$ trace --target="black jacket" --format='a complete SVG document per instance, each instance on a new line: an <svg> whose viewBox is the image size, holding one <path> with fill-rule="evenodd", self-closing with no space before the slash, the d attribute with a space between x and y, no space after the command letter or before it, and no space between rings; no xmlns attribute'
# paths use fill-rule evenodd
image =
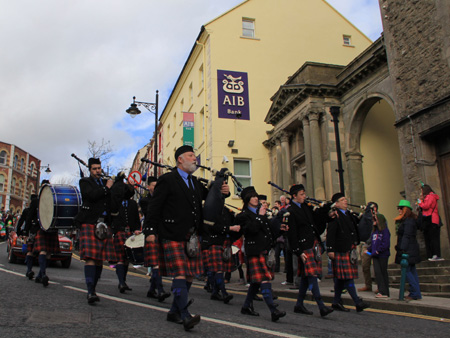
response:
<svg viewBox="0 0 450 338"><path fill-rule="evenodd" d="M419 245L417 241L416 235L417 231L417 226L416 221L412 218L405 218L398 228L397 237L397 243L396 247L395 247L397 251L395 259L395 263L400 264L402 257L401 257L403 253L407 253L409 256L409 264L416 264L421 262Z"/></svg>
<svg viewBox="0 0 450 338"><path fill-rule="evenodd" d="M16 225L16 229L15 230L18 236L25 235L27 235L24 230L21 229L25 222L26 225L26 220L30 210L29 207L27 208L25 208L22 213L21 216Z"/></svg>
<svg viewBox="0 0 450 338"><path fill-rule="evenodd" d="M202 237L202 244L204 247L208 247L212 245L223 245L224 241L228 238L230 238L232 243L241 236L239 232L230 231L229 228L234 225L235 217L234 212L226 207L224 207L221 214L221 217L217 219L217 222L212 226L204 224L204 229Z"/></svg>
<svg viewBox="0 0 450 338"><path fill-rule="evenodd" d="M24 234L28 235L32 234L35 235L39 231L40 227L38 219L38 212L39 200L40 199L36 198L31 200L28 213L27 216L25 220L26 224L25 225Z"/></svg>
<svg viewBox="0 0 450 338"><path fill-rule="evenodd" d="M75 218L75 221L80 224L96 224L98 219L106 212L107 214L105 218L107 224L110 224L111 190L106 187L106 180L102 180L103 186L98 185L97 181L92 177L80 178L79 185L83 203L80 211Z"/></svg>
<svg viewBox="0 0 450 338"><path fill-rule="evenodd" d="M192 180L194 187L194 193L191 192L177 170L161 175L158 180L146 214L143 231L145 236L152 235L158 235L160 240L163 239L174 241L187 241L192 229L201 235L201 231L203 226L202 209L202 201L206 198L207 192L206 188L193 176Z"/></svg>
<svg viewBox="0 0 450 338"><path fill-rule="evenodd" d="M290 246L293 252L300 254L303 251L310 249L314 246L314 241L317 240L320 244L320 234L324 232L325 228L325 223L319 220L318 217L311 207L304 203L302 204L300 209L295 203L292 203L286 211L289 212L288 221L289 230L288 231L288 238Z"/></svg>
<svg viewBox="0 0 450 338"><path fill-rule="evenodd" d="M119 209L119 214L113 217L112 224L113 233L117 233L119 231L124 231L127 226L131 232L141 229L138 208L136 201L130 199L128 200L124 200Z"/></svg>
<svg viewBox="0 0 450 338"><path fill-rule="evenodd" d="M350 215L345 215L339 210L337 210L338 216L330 221L328 225L326 243L328 252L337 252L342 253L349 252L352 248L353 245L358 245L360 241L357 223L354 216Z"/></svg>

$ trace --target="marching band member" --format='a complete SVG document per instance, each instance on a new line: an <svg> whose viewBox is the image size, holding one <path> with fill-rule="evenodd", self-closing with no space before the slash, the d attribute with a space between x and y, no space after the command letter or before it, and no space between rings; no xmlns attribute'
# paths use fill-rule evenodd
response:
<svg viewBox="0 0 450 338"><path fill-rule="evenodd" d="M102 179L102 171L100 158L89 158L88 165L90 176L86 177L80 179L79 184L83 202L82 208L74 220L81 224L80 241L80 259L85 261L84 273L88 292L87 297L88 304L93 304L101 300L96 294L96 286L102 272L103 266L103 260L116 261L113 240L105 231L107 229L104 224L111 226L111 188L114 182L110 179Z"/></svg>
<svg viewBox="0 0 450 338"><path fill-rule="evenodd" d="M310 288L319 308L321 317L324 317L334 310L324 305L320 292L318 284L318 279L322 274L322 261L321 257L322 251L320 236L325 230L325 218L321 222L317 213L313 211L309 205L305 203L306 195L304 186L301 183L290 187L290 193L293 198L290 205L287 209L289 213L288 222L288 239L293 253L299 256L298 262L301 279L297 301L293 312L311 315L314 313L308 310L303 304L308 288Z"/></svg>
<svg viewBox="0 0 450 338"><path fill-rule="evenodd" d="M332 308L338 311L349 312L350 310L344 307L341 303L341 295L343 290L347 289L355 304L358 313L371 306L368 303L364 302L358 297L354 282L354 279L358 278L357 256L356 247L360 242L358 229L356 221L347 209L348 207L348 201L343 193L337 193L332 196L332 202L335 206L335 210L331 211L330 216L332 219L328 225L326 242L328 254L333 264L333 272L335 279L335 284L334 288L335 292Z"/></svg>
<svg viewBox="0 0 450 338"><path fill-rule="evenodd" d="M250 284L244 304L241 310L242 314L254 316L259 316L259 313L254 310L253 305L253 300L257 293L260 287L264 300L269 308L271 313L271 319L275 322L280 318L285 316L286 312L278 310L273 301L271 282L272 276L267 265L265 256L273 244L276 235L270 225L266 215L266 210L264 206L259 207L258 195L252 185L243 189L241 193L241 197L243 201L243 211L237 215L235 223L240 225L245 237L245 251L247 256ZM280 230L287 230L286 226L282 225Z"/></svg>
<svg viewBox="0 0 450 338"><path fill-rule="evenodd" d="M164 290L160 270L160 266L163 267L164 263L164 256L157 236L155 236L155 241L153 242L145 241L144 250L144 267L151 267L150 287L147 293L147 297L156 299L160 302L162 302L172 294L170 294ZM157 177L150 176L147 180L149 193L147 197L141 199L140 203L144 214L144 223L147 218L149 205L153 196L155 187L157 182Z"/></svg>

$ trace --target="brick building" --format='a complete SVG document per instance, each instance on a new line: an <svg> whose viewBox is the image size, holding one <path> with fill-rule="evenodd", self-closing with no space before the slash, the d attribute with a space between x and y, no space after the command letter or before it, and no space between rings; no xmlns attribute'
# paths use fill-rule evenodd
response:
<svg viewBox="0 0 450 338"><path fill-rule="evenodd" d="M36 193L39 182L39 172L41 161L37 158L24 150L14 145L2 142L0 142L0 204L2 209L20 213L26 206L30 198L31 194Z"/></svg>

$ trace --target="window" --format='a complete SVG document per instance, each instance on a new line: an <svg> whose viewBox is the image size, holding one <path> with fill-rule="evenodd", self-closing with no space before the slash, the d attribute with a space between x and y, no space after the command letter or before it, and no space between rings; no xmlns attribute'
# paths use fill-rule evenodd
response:
<svg viewBox="0 0 450 338"><path fill-rule="evenodd" d="M34 174L34 170L35 166L33 162L32 164L31 162L29 175L33 176Z"/></svg>
<svg viewBox="0 0 450 338"><path fill-rule="evenodd" d="M18 155L15 155L14 157L13 166L16 170L17 169L18 163Z"/></svg>
<svg viewBox="0 0 450 338"><path fill-rule="evenodd" d="M251 174L251 160L234 159L234 174L237 179L242 185L244 187L250 186L252 185ZM237 190L235 186L235 194L237 194Z"/></svg>
<svg viewBox="0 0 450 338"><path fill-rule="evenodd" d="M347 35L343 35L343 44L346 46L351 46L351 36Z"/></svg>
<svg viewBox="0 0 450 338"><path fill-rule="evenodd" d="M3 151L0 152L0 164L2 165L6 165L7 163L7 152L3 150Z"/></svg>
<svg viewBox="0 0 450 338"><path fill-rule="evenodd" d="M18 188L17 194L18 196L22 196L22 192L23 184L20 180L19 183L19 190Z"/></svg>
<svg viewBox="0 0 450 338"><path fill-rule="evenodd" d="M11 188L11 194L15 194L16 178L14 178L12 179Z"/></svg>
<svg viewBox="0 0 450 338"><path fill-rule="evenodd" d="M25 170L24 161L23 157L21 160L20 170L23 171Z"/></svg>
<svg viewBox="0 0 450 338"><path fill-rule="evenodd" d="M5 177L4 175L0 175L0 192L3 192L4 191Z"/></svg>
<svg viewBox="0 0 450 338"><path fill-rule="evenodd" d="M193 103L193 87L192 83L190 83L189 88L189 104L192 105Z"/></svg>
<svg viewBox="0 0 450 338"><path fill-rule="evenodd" d="M245 37L249 37L254 38L255 36L255 20L253 19L243 18L242 21L242 30L243 28L242 35Z"/></svg>

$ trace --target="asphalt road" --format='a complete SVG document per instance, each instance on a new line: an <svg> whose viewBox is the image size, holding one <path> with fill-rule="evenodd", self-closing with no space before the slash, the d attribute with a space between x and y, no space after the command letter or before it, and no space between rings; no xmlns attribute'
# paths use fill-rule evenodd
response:
<svg viewBox="0 0 450 338"><path fill-rule="evenodd" d="M290 337L441 337L449 333L450 324L368 311L357 313L353 310L349 313L334 312L325 318L321 318L316 305L309 302L305 305L315 313L312 317L293 313L294 301L289 299L278 299L279 309L287 311L288 315L276 323L271 322L269 310L263 302L254 302L255 309L260 313L260 317L241 316L240 311L245 295L234 293L234 298L229 305L210 300L208 295L200 285L193 285L189 296L196 300L190 308L191 313L198 313L202 315L202 322L190 332L185 332L181 325L167 322L166 317L172 298L167 299L165 303L159 303L155 300L146 298L148 287L148 277L140 274L129 273L127 283L133 290L121 295L117 288L117 278L113 270L106 267L96 289L101 301L94 306L87 305L85 286L83 276L83 263L73 258L71 269L63 269L59 264L47 268L51 283L47 288L28 280L25 276L26 266L21 264L11 264L7 262L6 243L0 243L0 337L182 337L269 337L273 336ZM170 289L170 282L165 282L166 291ZM38 272L39 267L35 266L33 271Z"/></svg>

